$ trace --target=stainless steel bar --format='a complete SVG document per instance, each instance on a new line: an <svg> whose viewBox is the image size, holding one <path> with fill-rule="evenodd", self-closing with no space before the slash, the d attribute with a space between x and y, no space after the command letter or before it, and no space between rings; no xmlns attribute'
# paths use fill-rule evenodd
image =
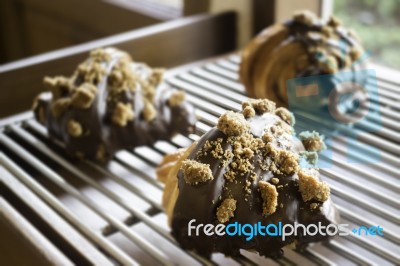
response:
<svg viewBox="0 0 400 266"><path fill-rule="evenodd" d="M114 181L130 191L141 198L154 207L160 210L162 210L161 204L157 201L139 189L128 182L124 179L114 174L103 166L101 166L90 161L83 161L83 162L104 175L110 177ZM31 128L44 137L46 137L47 133L44 127L40 125L34 120L30 120L25 123ZM64 144L57 140L53 140L58 146L64 148Z"/></svg>
<svg viewBox="0 0 400 266"><path fill-rule="evenodd" d="M61 165L75 175L101 192L109 198L111 199L133 215L142 221L156 232L162 236L175 246L178 247L178 245L168 232L163 229L154 222L148 215L141 211L132 207L126 200L117 195L111 191L105 188L84 173L68 162L56 153L51 150L45 146L45 144L40 141L27 133L20 128L13 125L9 127L15 132L15 133L35 147ZM96 167L99 171L109 176L110 174L102 169ZM154 202L156 208L162 209L161 205ZM201 258L202 262L205 263L208 262L202 258ZM196 258L200 258L199 256L195 255Z"/></svg>
<svg viewBox="0 0 400 266"><path fill-rule="evenodd" d="M60 187L78 199L96 213L107 221L113 226L117 228L129 239L147 253L163 265L169 265L171 264L166 255L145 240L142 236L131 230L123 223L106 212L94 202L82 194L72 186L67 183L63 178L48 167L25 150L18 144L4 134L0 134L0 142L11 149L28 163L31 165L43 174ZM36 147L41 145L39 143L35 143Z"/></svg>
<svg viewBox="0 0 400 266"><path fill-rule="evenodd" d="M235 64L232 63L225 59L220 60L216 61L216 64L219 65L219 66L231 71L235 73L237 73L239 69L239 67Z"/></svg>
<svg viewBox="0 0 400 266"><path fill-rule="evenodd" d="M356 213L350 211L343 207L339 205L335 205L340 212L341 216L351 221L360 225L371 226L375 226L377 225L365 217L360 216ZM400 245L400 235L396 235L393 231L387 228L384 229L384 234L383 238L387 239L392 242L398 245Z"/></svg>
<svg viewBox="0 0 400 266"><path fill-rule="evenodd" d="M204 69L211 72L222 76L231 80L235 82L238 82L238 76L237 72L228 71L222 67L221 67L214 63L211 63L204 66Z"/></svg>
<svg viewBox="0 0 400 266"><path fill-rule="evenodd" d="M108 254L121 264L126 265L139 265L133 259L128 256L117 247L111 242L105 238L100 234L92 230L80 221L80 219L74 215L71 211L64 207L62 203L42 186L34 179L30 176L15 163L10 159L2 152L0 152L0 162L11 172L16 176L26 185L48 204L59 213L76 228L86 236Z"/></svg>
<svg viewBox="0 0 400 266"><path fill-rule="evenodd" d="M227 109L235 109L240 108L240 105L237 105L239 104L228 99L226 99L230 97L224 97L217 95L213 94L207 90L203 90L192 85L173 78L170 78L168 82L178 87L179 88L186 90L185 91L190 93L195 96L208 99L212 101L213 103L223 107Z"/></svg>
<svg viewBox="0 0 400 266"><path fill-rule="evenodd" d="M215 84L211 82L207 81L189 73L183 73L181 74L176 76L177 79L184 81L187 83L196 85L196 86L201 88L203 90L207 90L222 96L236 101L240 103L248 98L248 97L242 94L223 87ZM185 89L185 86L182 86L182 89ZM167 82L171 82L170 78Z"/></svg>
<svg viewBox="0 0 400 266"><path fill-rule="evenodd" d="M348 145L359 150L365 152L369 152L366 150L370 147L371 148L378 148L379 150L380 156L381 156L383 160L392 165L395 167L399 167L400 165L400 159L394 155L386 151L382 150L381 150L379 146L374 146L370 144L366 144L370 146L369 147L363 147L358 145L357 146L358 142L352 139L347 138L347 145ZM298 126L304 130L308 130L309 126L300 118L296 120L296 126ZM331 126L327 126L326 129L321 131L320 133L326 135L324 136L329 136L333 131L334 130ZM339 147L335 146L331 148L339 151L343 154L346 154L347 151L343 148L345 147ZM398 174L398 171L395 171L395 174Z"/></svg>
<svg viewBox="0 0 400 266"><path fill-rule="evenodd" d="M352 261L358 265L377 265L377 264L369 260L368 260L362 256L358 255L357 253L353 252L338 242L334 240L332 240L328 243L324 245L339 254L345 257L351 261Z"/></svg>
<svg viewBox="0 0 400 266"><path fill-rule="evenodd" d="M363 185L357 182L352 180L353 179L346 178L338 174L337 174L330 170L321 168L320 173L340 182L343 184L346 184L355 189L364 193L368 194L373 197L376 198L389 205L400 209L400 201L384 194L381 194L374 189Z"/></svg>
<svg viewBox="0 0 400 266"><path fill-rule="evenodd" d="M388 220L396 224L400 224L400 217L397 215L393 214L393 213L379 207L372 205L360 200L355 196L346 192L343 191L335 185L334 184L330 184L331 190L332 193L350 202L357 203L357 206L359 206L376 214L383 217Z"/></svg>
<svg viewBox="0 0 400 266"><path fill-rule="evenodd" d="M345 238L354 243L383 258L387 260L396 265L397 263L397 266L400 260L400 256L390 251L383 249L383 248L372 241L367 241L363 238L359 236L353 235L347 235L349 236L344 236Z"/></svg>
<svg viewBox="0 0 400 266"><path fill-rule="evenodd" d="M223 87L229 88L237 92L242 93L244 92L244 88L243 85L225 78L215 75L202 69L197 68L197 69L192 70L191 73L197 76L213 82Z"/></svg>
<svg viewBox="0 0 400 266"><path fill-rule="evenodd" d="M115 155L115 160L120 164L129 169L133 171L144 180L151 184L158 189L162 190L164 186L164 185L154 178L153 178L146 173L146 172L131 165L127 159L122 156L121 157L121 153ZM132 154L130 154L130 156L135 156Z"/></svg>

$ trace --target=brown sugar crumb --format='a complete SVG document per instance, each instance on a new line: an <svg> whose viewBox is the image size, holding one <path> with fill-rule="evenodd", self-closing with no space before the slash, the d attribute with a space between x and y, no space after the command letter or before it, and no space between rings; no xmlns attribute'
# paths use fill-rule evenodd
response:
<svg viewBox="0 0 400 266"><path fill-rule="evenodd" d="M246 106L243 110L243 114L245 118L250 118L255 116L255 112L254 108L250 106Z"/></svg>
<svg viewBox="0 0 400 266"><path fill-rule="evenodd" d="M53 98L56 99L66 96L70 92L71 86L71 84L70 79L67 78L62 76L58 76L54 77L45 77L43 81L44 86L53 93Z"/></svg>
<svg viewBox="0 0 400 266"><path fill-rule="evenodd" d="M259 181L258 184L261 194L261 196L263 200L263 208L262 213L264 216L272 214L276 211L276 209L278 201L278 193L275 186L270 184L270 183L263 181Z"/></svg>
<svg viewBox="0 0 400 266"><path fill-rule="evenodd" d="M108 84L115 87L121 87L123 83L124 79L124 76L122 71L115 66L111 72L110 73L107 80Z"/></svg>
<svg viewBox="0 0 400 266"><path fill-rule="evenodd" d="M71 100L68 98L60 98L53 103L51 108L53 116L56 118L60 117L61 115L65 113L65 111L69 108L71 104Z"/></svg>
<svg viewBox="0 0 400 266"><path fill-rule="evenodd" d="M295 119L292 113L287 109L283 107L280 107L275 110L275 114L278 116L289 125L293 126L295 122Z"/></svg>
<svg viewBox="0 0 400 266"><path fill-rule="evenodd" d="M280 164L279 170L284 173L290 175L288 174L292 174L298 171L298 158L294 153L284 150L280 151L279 150L278 161L279 166Z"/></svg>
<svg viewBox="0 0 400 266"><path fill-rule="evenodd" d="M213 142L214 148L211 152L212 156L217 159L221 159L223 157L224 151L221 145L222 141L222 138L218 138L217 141L215 141Z"/></svg>
<svg viewBox="0 0 400 266"><path fill-rule="evenodd" d="M327 149L323 140L323 136L319 135L319 133L315 131L312 132L306 131L299 133L299 137L302 142L304 146L307 151L312 151L319 152L325 149Z"/></svg>
<svg viewBox="0 0 400 266"><path fill-rule="evenodd" d="M236 175L236 171L232 169L228 169L224 174L224 177L227 181L232 182L235 180ZM232 164L237 164L235 163L231 163L231 168L232 166Z"/></svg>
<svg viewBox="0 0 400 266"><path fill-rule="evenodd" d="M78 137L82 135L82 127L80 123L74 120L70 120L67 125L67 131L70 136L74 137Z"/></svg>
<svg viewBox="0 0 400 266"><path fill-rule="evenodd" d="M273 178L272 177L271 182L276 185L277 184L279 183L279 179L277 178Z"/></svg>
<svg viewBox="0 0 400 266"><path fill-rule="evenodd" d="M316 203L311 203L310 205L310 209L313 210L318 208L318 204Z"/></svg>
<svg viewBox="0 0 400 266"><path fill-rule="evenodd" d="M149 81L152 86L156 86L160 84L163 78L164 73L164 69L159 68L155 68L155 70L154 68L150 77L149 76Z"/></svg>
<svg viewBox="0 0 400 266"><path fill-rule="evenodd" d="M200 182L205 182L209 180L213 180L214 178L209 164L205 164L194 161L194 160L187 159L183 161L180 169L183 173L183 177L186 183L188 184L195 185L199 183Z"/></svg>
<svg viewBox="0 0 400 266"><path fill-rule="evenodd" d="M328 23L326 23L330 26L335 28L341 25L342 24L340 20L337 18L333 16L332 15L329 19Z"/></svg>
<svg viewBox="0 0 400 266"><path fill-rule="evenodd" d="M217 128L227 135L230 136L237 136L242 134L248 130L249 129L249 125L242 114L233 112L234 111L227 111L227 112L220 116L219 120L218 121Z"/></svg>
<svg viewBox="0 0 400 266"><path fill-rule="evenodd" d="M327 26L323 26L321 29L322 34L325 34L323 35L329 38L332 37L334 33L331 27Z"/></svg>
<svg viewBox="0 0 400 266"><path fill-rule="evenodd" d="M242 103L242 107L243 111L247 106L253 107L256 112L256 113L261 114L269 112L274 112L276 107L276 103L272 101L265 99L250 99L245 102Z"/></svg>
<svg viewBox="0 0 400 266"><path fill-rule="evenodd" d="M169 106L176 106L180 104L184 101L186 96L185 92L181 91L178 91L176 90L172 92L170 98L169 97L168 102Z"/></svg>
<svg viewBox="0 0 400 266"><path fill-rule="evenodd" d="M85 76L85 81L90 83L97 84L101 81L101 79L105 76L106 72L104 68L100 63L95 62L89 67L88 71Z"/></svg>
<svg viewBox="0 0 400 266"><path fill-rule="evenodd" d="M332 56L328 56L323 59L324 60L319 61L319 64L318 64L321 69L322 72L325 73L332 74L338 72L338 63L336 59Z"/></svg>
<svg viewBox="0 0 400 266"><path fill-rule="evenodd" d="M88 83L84 83L75 90L74 93L71 98L71 105L76 108L85 109L89 108L92 104L94 100L97 88L92 84Z"/></svg>
<svg viewBox="0 0 400 266"><path fill-rule="evenodd" d="M304 202L314 199L323 202L329 198L330 193L330 189L328 185L324 182L320 182L317 177L318 173L316 170L309 170L307 171L303 169L298 172L299 180L299 190L302 196Z"/></svg>
<svg viewBox="0 0 400 266"><path fill-rule="evenodd" d="M105 49L99 48L94 50L93 49L90 53L90 56L93 60L101 62L103 61L108 62L111 60L111 55L104 50Z"/></svg>
<svg viewBox="0 0 400 266"><path fill-rule="evenodd" d="M226 149L223 156L224 158L223 162L222 160L222 165L225 167L230 163L234 156L233 152L231 150L227 149L227 151Z"/></svg>
<svg viewBox="0 0 400 266"><path fill-rule="evenodd" d="M263 141L267 143L269 143L273 141L274 139L273 135L269 133L265 133L262 137Z"/></svg>
<svg viewBox="0 0 400 266"><path fill-rule="evenodd" d="M144 100L143 117L144 117L146 121L150 121L154 120L157 114L156 110L153 104L149 101L145 99Z"/></svg>
<svg viewBox="0 0 400 266"><path fill-rule="evenodd" d="M349 52L349 57L350 55L351 60L355 61L359 59L361 57L362 53L362 52L359 48L353 47L352 47Z"/></svg>
<svg viewBox="0 0 400 266"><path fill-rule="evenodd" d="M234 213L236 209L236 200L235 200L231 198L227 198L229 199L225 199L217 209L216 215L219 222L221 223L225 223L229 221L233 216L234 218Z"/></svg>
<svg viewBox="0 0 400 266"><path fill-rule="evenodd" d="M111 119L113 123L122 127L126 126L128 122L128 121L132 121L134 118L134 113L132 109L132 105L128 103L129 104L125 104L121 102L118 102L113 112Z"/></svg>
<svg viewBox="0 0 400 266"><path fill-rule="evenodd" d="M104 144L100 144L97 149L96 155L96 159L99 161L104 162L107 160L107 152L105 147Z"/></svg>
<svg viewBox="0 0 400 266"><path fill-rule="evenodd" d="M307 10L301 10L303 11L299 11L294 14L293 19L298 22L299 22L308 26L312 26L315 22L317 18L316 17L313 13Z"/></svg>

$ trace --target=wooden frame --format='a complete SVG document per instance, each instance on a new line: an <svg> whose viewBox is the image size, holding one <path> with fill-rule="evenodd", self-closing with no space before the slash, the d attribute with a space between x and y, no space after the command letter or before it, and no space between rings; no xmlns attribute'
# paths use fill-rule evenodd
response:
<svg viewBox="0 0 400 266"><path fill-rule="evenodd" d="M0 66L0 88L2 95L0 99L0 117L20 112L30 108L34 97L43 89L42 82L43 76L66 75L71 74L75 66L85 58L90 50L98 47L115 46L129 52L135 60L145 62L151 66L164 67L172 67L228 52L236 49L236 32L235 25L236 17L233 11L214 15L200 15L176 20L138 30L132 31L76 46L52 52Z"/></svg>

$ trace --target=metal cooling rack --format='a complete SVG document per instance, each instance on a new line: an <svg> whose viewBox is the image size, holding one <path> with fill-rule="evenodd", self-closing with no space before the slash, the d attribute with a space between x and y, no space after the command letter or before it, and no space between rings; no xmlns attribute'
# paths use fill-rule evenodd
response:
<svg viewBox="0 0 400 266"><path fill-rule="evenodd" d="M358 165L348 164L345 159L346 147L344 142L334 142L334 167L322 171L323 178L330 184L333 199L341 213L342 221L351 225L379 225L384 227L384 236L369 237L352 235L336 238L328 243L318 243L311 246L304 252L286 249L284 259L272 260L244 251L239 259L226 258L221 254L214 254L210 261L190 252L184 252L170 235L166 216L162 211L160 203L163 185L155 179L155 168L164 154L188 145L214 126L219 116L226 110L239 110L241 101L246 99L243 87L238 81L237 69L240 58L237 54L179 68L168 73L167 82L173 86L186 91L188 100L196 106L199 119L196 133L187 137L179 135L168 141L157 142L153 147L143 147L119 152L106 168L90 162L76 162L65 156L62 144L49 140L45 129L33 119L31 111L0 122L0 196L45 237L48 241L66 260L76 264L123 265L136 265L170 264L191 265L202 264L243 265L265 264L270 265L384 265L399 264L400 226L399 175L400 160L399 135L400 84L378 73L379 96L382 128L376 135L362 131L374 125L376 117L371 116L367 122L354 129L359 131L360 140L382 151L382 161L372 165ZM323 122L311 117L303 116L296 119L300 125L307 119ZM379 106L376 101L371 108Z"/></svg>

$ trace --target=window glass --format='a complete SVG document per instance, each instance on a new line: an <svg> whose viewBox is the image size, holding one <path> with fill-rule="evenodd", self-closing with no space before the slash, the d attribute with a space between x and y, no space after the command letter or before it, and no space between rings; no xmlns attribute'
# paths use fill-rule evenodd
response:
<svg viewBox="0 0 400 266"><path fill-rule="evenodd" d="M342 20L345 25L354 29L362 40L364 46L371 54L371 60L377 63L396 68L400 68L400 0L354 0L350 1L346 0L334 0L334 14Z"/></svg>

